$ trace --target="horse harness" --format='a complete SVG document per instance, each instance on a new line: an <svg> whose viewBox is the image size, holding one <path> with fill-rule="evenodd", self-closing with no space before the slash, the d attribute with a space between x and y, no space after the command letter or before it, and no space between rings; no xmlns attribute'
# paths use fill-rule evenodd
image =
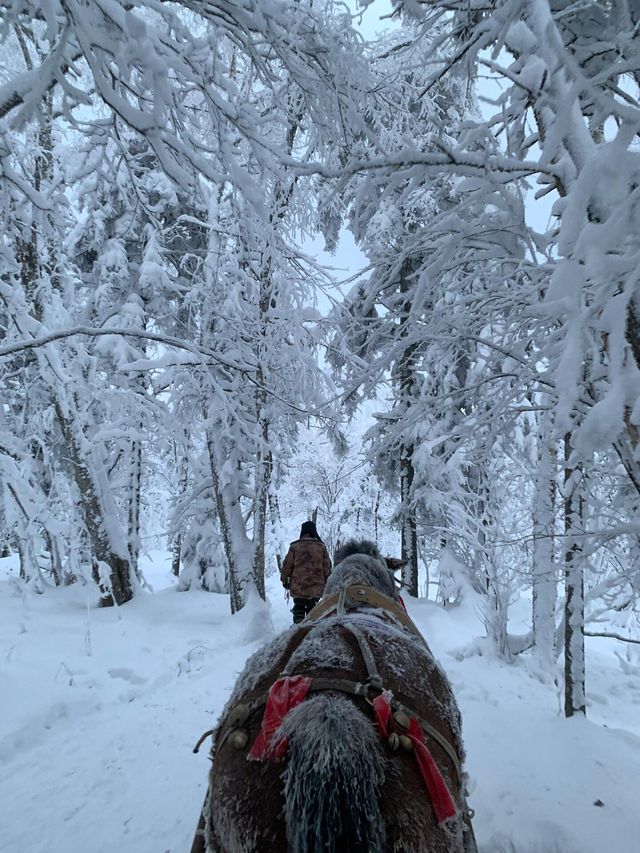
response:
<svg viewBox="0 0 640 853"><path fill-rule="evenodd" d="M315 607L299 627L296 645L288 645L285 652L290 660L282 671L281 678L290 677L293 654L322 619L330 615L342 616L349 610L357 609L364 603L383 612L384 616L394 623L399 624L420 639L430 652L428 645L407 613L392 599L372 588L359 584L354 584L330 596ZM340 626L351 634L356 641L367 675L366 681L362 682L340 677L312 677L308 692L335 691L362 698L372 707L375 698L386 692L368 640L358 626L345 622L339 622ZM254 712L267 704L268 692L261 692L234 706L229 712L212 750L212 758L227 740L237 749L245 749L249 738L243 727ZM394 715L394 720L400 732L408 727L409 717L415 717L426 735L438 743L452 763L457 779L461 781L462 775L460 759L453 745L433 726L395 698L391 698L390 702ZM192 751L197 752L206 738L215 733L214 728L204 733ZM390 745L392 749L398 748L394 738Z"/></svg>
<svg viewBox="0 0 640 853"><path fill-rule="evenodd" d="M462 783L463 778L460 759L454 746L432 725L385 691L370 644L362 630L354 624L341 621L337 624L352 635L359 650L367 675L366 682L340 677L321 676L308 679L308 693L334 691L361 698L373 708L376 700L384 695L393 712L392 731L387 738L387 744L392 751L402 747L409 751L414 747L406 735L412 718L417 721L424 734L439 745L451 761L458 782ZM376 614L412 633L430 650L424 638L401 605L374 589L363 584L353 584L326 598L313 608L297 631L294 644L289 643L283 653L289 659L275 685L281 680L291 678L292 660L295 651L324 618L331 615L342 616L350 610L357 610L364 604L376 609ZM257 711L267 706L270 691L262 691L255 695L251 694L229 711L211 751L211 760L228 740L235 749L244 750L248 744L248 736L245 726L250 717ZM197 828L191 853L204 851L204 813ZM206 738L216 733L213 728L202 735L192 751L197 752ZM465 822L470 815L465 808L464 815Z"/></svg>
<svg viewBox="0 0 640 853"><path fill-rule="evenodd" d="M314 622L327 615L334 613L340 615L351 609L356 609L363 604L369 605L381 611L383 617L403 627L420 639L426 647L430 651L424 638L402 605L371 587L360 584L352 584L329 596L317 604L310 612L305 621Z"/></svg>

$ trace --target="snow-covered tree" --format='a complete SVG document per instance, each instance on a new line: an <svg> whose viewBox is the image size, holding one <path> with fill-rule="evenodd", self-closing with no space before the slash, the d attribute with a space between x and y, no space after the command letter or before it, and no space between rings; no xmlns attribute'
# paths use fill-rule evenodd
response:
<svg viewBox="0 0 640 853"><path fill-rule="evenodd" d="M636 494L637 396L638 368L636 341L637 143L640 121L637 93L639 55L634 34L640 20L636 4L589 2L580 5L546 0L494 2L477 11L464 2L436 1L422 5L398 4L424 28L442 27L433 69L420 94L420 102L432 95L455 69L480 68L495 84L494 112L487 98L484 113L473 118L453 142L443 142L435 152L408 146L394 160L433 176L442 172L466 176L466 184L488 200L488 189L496 190L493 209L505 212L528 255L512 250L510 268L501 263L514 312L504 315L505 298L496 287L499 279L480 262L480 275L485 291L484 311L502 305L500 320L481 332L463 329L503 356L502 364L494 359L492 395L485 395L487 410L495 416L502 406L550 412L551 423L543 426L541 442L552 452L562 443L562 557L565 579L565 648L566 714L584 710L584 585L592 548L586 520L596 521L587 499L594 494L593 477L602 471L602 454L615 453ZM540 198L554 199L552 225L545 233L520 227ZM521 216L514 216L518 192L507 187L532 175L540 187ZM636 496L628 494L620 520L628 520L636 513ZM487 217L471 219L485 241L491 232ZM541 490L553 488L554 476L540 474ZM549 466L542 451L538 457L543 468ZM489 140L479 155L479 139ZM510 229L503 219L501 234ZM552 609L546 602L547 622Z"/></svg>
<svg viewBox="0 0 640 853"><path fill-rule="evenodd" d="M363 86L358 40L340 6L271 2L267 15L260 4L197 7L186 3L132 8L124 3L40 7L10 2L3 4L4 48L27 57L25 68L8 67L0 93L2 187L10 196L5 219L4 297L12 322L6 336L5 356L27 351L47 389L42 406L56 415L53 433L63 442L91 549L94 575L103 588L103 601L127 601L136 583L145 436L162 412L150 397L151 381L166 390L171 379L160 367L160 346L191 353L194 370L181 373L203 389L199 401L213 492L229 573L233 609L241 607L251 587L264 594L264 534L273 454L292 431L290 413L313 401L313 333L301 322L286 322L301 307L310 270L290 234L309 227L314 214L311 194L299 191L300 161L315 156L336 161L352 132L342 121ZM24 132L52 137L53 123L58 136L86 153L82 161L71 155L54 181L52 147L46 140L29 171ZM56 253L70 246L76 269ZM301 354L309 372L293 369ZM278 421L276 398L287 413ZM82 210L74 224L69 205ZM167 314L175 314L173 335Z"/></svg>
<svg viewBox="0 0 640 853"><path fill-rule="evenodd" d="M400 491L400 511L406 586L417 595L418 540L427 536L458 552L481 588L493 574L486 542L491 519L488 458L491 454L491 415L483 399L484 384L499 357L492 348L493 326L503 323L509 280L524 253L518 238L523 219L519 194L500 186L460 180L442 168L436 177L418 166L422 154L442 162L441 150L457 144L475 113L468 75L455 70L441 78L427 97L424 92L444 32L408 23L377 47L375 63L380 81L370 109L371 135L384 154L372 169L363 165L346 189L352 228L375 269L367 282L355 286L339 319L340 331L335 362L345 366L347 390L352 386L369 395L390 370L393 409L380 417L370 436L387 488L395 479ZM477 156L491 157L497 146L487 134L474 133L471 140ZM473 310L489 304L490 311Z"/></svg>

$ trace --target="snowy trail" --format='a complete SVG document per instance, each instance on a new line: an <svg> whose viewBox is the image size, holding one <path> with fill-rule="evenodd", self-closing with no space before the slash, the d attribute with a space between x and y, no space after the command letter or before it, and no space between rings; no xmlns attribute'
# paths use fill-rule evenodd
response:
<svg viewBox="0 0 640 853"><path fill-rule="evenodd" d="M177 593L171 587L139 598L121 610L87 610L83 590L74 587L20 600L13 585L0 579L0 683L3 709L0 730L1 853L115 853L187 853L200 808L208 769L206 746L195 757L191 750L199 735L213 724L246 657L269 635L268 625L249 625L244 617L229 618L227 598L204 593ZM451 677L462 708L476 830L483 852L555 853L637 853L640 828L637 799L640 770L639 691L606 653L591 655L591 688L598 699L590 711L594 719L566 721L559 716L553 690L541 684L522 661L510 666L486 655L465 657L461 652L481 632L473 602L448 612L426 601L411 604L411 613ZM272 588L272 619L278 631L290 622L280 590Z"/></svg>
<svg viewBox="0 0 640 853"><path fill-rule="evenodd" d="M156 852L188 850L203 796L208 764L206 747L195 757L191 749L202 731L212 726L245 659L259 644L241 642L242 625L231 624L226 597L203 594L179 594L170 589L140 598L120 614L113 610L90 611L92 656L85 652L85 618L81 590L72 588L29 599L30 619L14 618L20 602L3 600L2 650L11 649L10 661L3 653L0 675L3 695L9 699L9 713L3 716L0 743L2 821L0 828L0 850L39 853L138 851ZM64 615L55 612L65 599Z"/></svg>
<svg viewBox="0 0 640 853"><path fill-rule="evenodd" d="M472 637L481 634L475 613L478 604L470 600L458 611L445 611L428 601L409 604L412 616L429 641L452 681L461 708L470 782L470 802L476 813L474 824L483 853L500 853L504 850L522 853L636 853L640 848L640 813L637 808L640 773L640 697L632 679L620 672L614 659L593 651L589 656L591 689L601 698L596 710L589 706L590 718L567 720L560 714L555 688L542 684L523 658L510 665L488 654L462 657ZM602 727L616 725L625 720L628 731ZM611 704L605 696L618 690L619 695ZM483 648L475 639L471 645Z"/></svg>

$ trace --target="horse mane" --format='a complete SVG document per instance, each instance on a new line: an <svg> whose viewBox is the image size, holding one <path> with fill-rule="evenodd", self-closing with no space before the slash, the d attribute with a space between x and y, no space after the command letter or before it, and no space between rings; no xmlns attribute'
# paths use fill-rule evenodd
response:
<svg viewBox="0 0 640 853"><path fill-rule="evenodd" d="M334 568L327 581L324 592L326 596L338 591L343 587L358 583L369 586L392 598L397 599L398 595L392 573L387 567L386 563L375 543L368 540L353 540L348 541L336 549L334 556Z"/></svg>

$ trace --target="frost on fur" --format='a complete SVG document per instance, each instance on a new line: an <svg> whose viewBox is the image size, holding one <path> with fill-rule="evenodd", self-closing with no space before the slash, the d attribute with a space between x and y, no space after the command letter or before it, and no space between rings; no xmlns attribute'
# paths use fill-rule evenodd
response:
<svg viewBox="0 0 640 853"><path fill-rule="evenodd" d="M380 786L384 780L383 757L378 736L371 722L346 698L334 695L320 695L305 702L290 712L282 727L282 735L290 738L288 765L284 778L285 788L285 816L288 841L295 853L310 853L321 850L331 853L348 850L352 853L381 853L385 848L385 830L378 797Z"/></svg>
<svg viewBox="0 0 640 853"><path fill-rule="evenodd" d="M369 540L358 540L352 539L337 548L335 552L334 559L336 566L348 557L355 554L361 554L371 556L378 559L384 563L383 559L376 544Z"/></svg>
<svg viewBox="0 0 640 853"><path fill-rule="evenodd" d="M390 597L397 598L397 594L393 577L375 544L366 540L359 541L351 540L336 550L334 557L335 567L328 579L325 588L325 597L338 591L341 587L357 583L368 585L377 589Z"/></svg>

